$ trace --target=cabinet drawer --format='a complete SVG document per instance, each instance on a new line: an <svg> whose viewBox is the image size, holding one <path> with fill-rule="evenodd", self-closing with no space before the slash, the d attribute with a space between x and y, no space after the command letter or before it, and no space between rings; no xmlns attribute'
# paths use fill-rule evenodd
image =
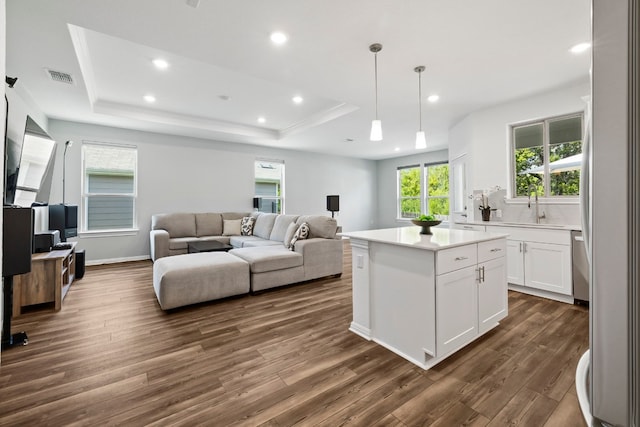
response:
<svg viewBox="0 0 640 427"><path fill-rule="evenodd" d="M478 243L478 261L479 263L491 260L497 258L501 257L506 256L506 239L498 239L490 241Z"/></svg>
<svg viewBox="0 0 640 427"><path fill-rule="evenodd" d="M477 244L469 244L471 245L462 246L438 251L436 257L436 274L438 275L477 264Z"/></svg>
<svg viewBox="0 0 640 427"><path fill-rule="evenodd" d="M459 224L453 224L455 225L451 228L463 230L480 231L484 232L485 230L485 226L479 225L467 224L463 224L457 223Z"/></svg>

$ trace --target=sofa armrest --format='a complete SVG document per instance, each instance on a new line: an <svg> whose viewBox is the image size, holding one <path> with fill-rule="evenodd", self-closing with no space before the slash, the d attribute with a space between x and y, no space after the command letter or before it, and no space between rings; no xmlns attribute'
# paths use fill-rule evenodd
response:
<svg viewBox="0 0 640 427"><path fill-rule="evenodd" d="M164 257L169 256L169 239L170 237L169 232L163 229L159 229L155 230L150 230L150 252L151 258L154 262L158 259Z"/></svg>
<svg viewBox="0 0 640 427"><path fill-rule="evenodd" d="M341 239L315 238L295 241L294 250L303 255L303 264L305 272L305 280L334 275L342 274L343 268L343 243Z"/></svg>

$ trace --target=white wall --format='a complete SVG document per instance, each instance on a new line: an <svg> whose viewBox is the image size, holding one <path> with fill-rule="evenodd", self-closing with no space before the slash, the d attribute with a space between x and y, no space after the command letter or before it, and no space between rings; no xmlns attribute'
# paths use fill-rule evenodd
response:
<svg viewBox="0 0 640 427"><path fill-rule="evenodd" d="M406 220L397 220L397 168L404 166L428 163L445 162L449 159L447 150L440 150L438 151L421 153L413 155L378 161L377 176L378 199L377 206L378 215L377 222L377 227L382 228L396 227L406 225L412 225ZM375 223L371 223L371 229Z"/></svg>
<svg viewBox="0 0 640 427"><path fill-rule="evenodd" d="M510 184L509 161L509 128L511 124L554 116L584 111L585 104L582 98L591 94L589 82L585 80L568 86L527 98L517 100L475 112L467 116L460 122L451 128L449 136L449 159L451 160L467 153L466 169L468 184L468 192L499 186L507 189ZM557 203L549 202L547 209L550 223L579 224L579 207L577 203ZM528 220L530 215L526 205L508 205L509 212L504 212L508 216L513 216L512 220ZM469 204L466 209L478 218L468 198Z"/></svg>
<svg viewBox="0 0 640 427"><path fill-rule="evenodd" d="M138 149L138 186L137 215L139 232L132 235L109 237L83 236L76 238L79 249L86 249L87 261L95 263L149 257L150 215L163 212L234 211L251 211L254 192L254 162L256 158L278 159L285 161L285 184L286 214L330 214L326 209L326 194L340 194L340 211L337 215L338 222L345 231L369 228L375 219L376 197L376 162L372 161L242 144L238 144L137 131L56 120L49 120L49 134L62 146L66 140L73 140L75 144L68 149L66 159L66 203L80 204L81 184L81 141L91 141L136 145ZM58 147L50 203L60 203L62 199L62 180L63 148Z"/></svg>

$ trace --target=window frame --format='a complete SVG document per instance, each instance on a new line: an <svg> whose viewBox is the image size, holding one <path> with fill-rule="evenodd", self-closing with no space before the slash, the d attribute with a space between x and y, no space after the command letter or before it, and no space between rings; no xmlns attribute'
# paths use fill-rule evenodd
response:
<svg viewBox="0 0 640 427"><path fill-rule="evenodd" d="M402 216L402 200L420 200L420 212L417 216L424 214L429 214L428 209L430 199L449 199L451 195L450 180L450 174L446 174L449 181L449 190L447 195L439 196L432 196L428 194L428 178L429 168L435 166L450 165L449 161L431 162L433 163L414 164L406 165L397 167L396 178L396 189L397 193L396 204L396 219L399 221L410 221L412 218ZM418 169L420 184L420 196L402 196L401 170ZM449 215L440 215L446 222L451 214L451 206L449 206Z"/></svg>
<svg viewBox="0 0 640 427"><path fill-rule="evenodd" d="M262 199L272 200L274 199L278 201L280 206L280 210L279 214L285 214L286 210L286 200L285 193L286 187L285 183L286 179L286 169L284 160L277 159L259 158L254 159L254 196L252 197L259 199L260 206L262 206ZM279 185L280 195L272 196L257 195L255 190L257 181L256 171L259 163L269 163L281 165L282 169L281 170ZM262 211L258 207L258 211Z"/></svg>
<svg viewBox="0 0 640 427"><path fill-rule="evenodd" d="M423 212L424 208L423 192L424 184L424 174L420 164L411 164L413 165L400 166L397 168L396 177L396 188L397 192L396 211L396 217L400 220L411 220L411 217L406 217L402 216L402 202L405 200L418 200L420 203L420 212ZM402 187L401 174L403 170L418 169L418 173L420 181L420 195L416 196L402 196ZM420 215L419 213L416 217Z"/></svg>
<svg viewBox="0 0 640 427"><path fill-rule="evenodd" d="M450 180L450 168L447 173L448 185L449 189L447 195L439 196L433 196L429 195L428 176L429 168L436 166L449 165L449 161L442 161L444 162L425 163L423 166L423 181L425 184L423 190L424 195L423 197L424 201L423 202L424 206L423 210L428 216L429 199L450 199L451 195ZM451 206L449 206L449 211L446 217L448 218L451 213Z"/></svg>
<svg viewBox="0 0 640 427"><path fill-rule="evenodd" d="M584 111L570 113L552 116L539 119L509 124L509 139L508 143L510 184L509 193L509 198L514 201L521 201L530 199L525 195L517 195L515 148L515 130L519 128L541 124L543 128L543 142L544 172L542 180L543 182L544 195L538 198L543 201L548 200L568 202L574 202L579 200L580 195L551 195L551 189L549 168L550 146L550 123L555 121L579 117L581 121L581 143L584 139Z"/></svg>
<svg viewBox="0 0 640 427"><path fill-rule="evenodd" d="M80 210L80 225L78 235L84 235L99 234L103 235L126 234L138 231L138 208L137 204L138 192L138 147L134 145L110 143L93 141L83 141L81 149L81 187ZM88 185L86 167L86 151L90 146L101 147L107 147L133 150L134 157L133 184L133 193L129 194L123 193L92 193L88 192ZM88 203L90 197L128 197L132 199L132 223L131 227L92 230L88 229L89 218Z"/></svg>

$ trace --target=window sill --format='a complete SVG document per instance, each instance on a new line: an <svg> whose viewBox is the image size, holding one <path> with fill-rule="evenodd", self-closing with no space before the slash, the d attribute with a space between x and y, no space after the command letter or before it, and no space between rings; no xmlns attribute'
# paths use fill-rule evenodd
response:
<svg viewBox="0 0 640 427"><path fill-rule="evenodd" d="M78 237L83 238L108 237L133 236L139 234L139 229L135 228L136 229L114 230L87 231L78 232Z"/></svg>

